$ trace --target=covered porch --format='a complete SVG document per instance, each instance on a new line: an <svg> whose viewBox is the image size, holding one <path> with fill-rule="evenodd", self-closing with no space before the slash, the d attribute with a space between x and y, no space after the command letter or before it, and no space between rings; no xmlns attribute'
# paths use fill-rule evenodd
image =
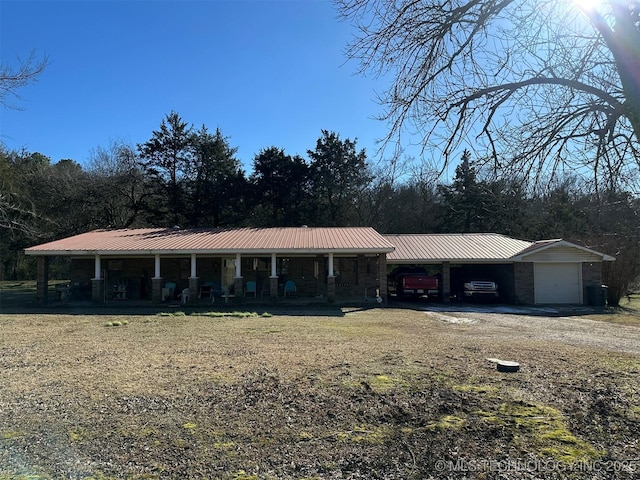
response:
<svg viewBox="0 0 640 480"><path fill-rule="evenodd" d="M80 297L99 303L115 302L120 303L138 302L191 304L300 301L331 302L346 298L378 299L386 301L386 253L394 248L375 232L382 241L378 244L370 244L371 228L315 229L305 228L269 229L209 230L203 246L203 231L166 231L166 241L177 235L186 245L198 243L200 248L147 249L149 232L141 230L98 231L98 240L85 233L87 249L60 249L77 237L27 249L25 253L38 256L37 301L42 304L47 302L49 258L62 255L72 257L68 297L71 301ZM115 237L134 243L126 249L94 249L92 243L108 246ZM296 237L283 248L282 236L274 235L274 230ZM220 233L227 236L227 245L215 245ZM155 241L162 232L155 231L153 237ZM236 246L242 237L242 249Z"/></svg>

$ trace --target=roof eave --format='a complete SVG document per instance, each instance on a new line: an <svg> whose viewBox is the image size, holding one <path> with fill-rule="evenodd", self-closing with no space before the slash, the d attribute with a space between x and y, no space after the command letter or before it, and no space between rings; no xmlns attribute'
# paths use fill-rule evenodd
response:
<svg viewBox="0 0 640 480"><path fill-rule="evenodd" d="M513 256L513 261L524 262L528 256L539 253L548 249L562 245L574 248L596 256L600 257L601 261L615 261L615 258L607 254L593 250L589 248L561 239L548 240L547 243L537 248L533 248L524 253Z"/></svg>
<svg viewBox="0 0 640 480"><path fill-rule="evenodd" d="M304 255L322 255L331 253L336 254L385 254L393 252L393 248L386 247L382 248L350 248L330 249L326 248L286 249L282 248L276 249L215 249L211 250L205 249L197 249L175 250L171 249L149 250L32 250L26 249L24 254L34 256L129 256L152 255L211 255L269 255L273 254Z"/></svg>
<svg viewBox="0 0 640 480"><path fill-rule="evenodd" d="M431 264L429 263L437 264L445 262L454 264L461 263L469 264L473 263L480 264L484 263L491 264L506 264L513 263L512 259L497 258L489 259L465 258L431 258L427 259L423 258L405 259L396 259L390 258L387 263L398 264Z"/></svg>

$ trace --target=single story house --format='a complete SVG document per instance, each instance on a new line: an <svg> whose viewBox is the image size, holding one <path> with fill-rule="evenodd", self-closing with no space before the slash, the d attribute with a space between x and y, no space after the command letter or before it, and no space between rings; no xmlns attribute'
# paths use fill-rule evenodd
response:
<svg viewBox="0 0 640 480"><path fill-rule="evenodd" d="M190 301L213 296L238 299L248 297L266 297L275 299L294 295L334 300L336 296L386 296L386 254L394 250L389 241L372 228L364 227L343 228L223 228L201 229L157 228L98 230L28 248L24 253L38 257L37 297L41 303L46 301L48 288L48 258L55 256L71 257L71 285L77 289L88 289L91 300L98 301L147 299L158 302L188 296Z"/></svg>
<svg viewBox="0 0 640 480"><path fill-rule="evenodd" d="M247 297L277 299L293 296L328 300L356 297L387 300L387 267L406 264L421 265L441 275L442 301L449 301L462 281L473 278L491 278L499 284L501 302L527 304L558 303L577 304L588 303L588 290L602 284L602 262L615 260L610 256L560 239L537 242L528 242L497 234L436 234L382 235L370 227L288 227L284 228L221 228L199 229L159 228L97 230L28 248L25 253L38 258L37 296L41 303L46 303L48 287L48 258L59 256L71 258L71 286L96 302L136 300L164 301L178 299L193 302L222 297L237 301Z"/></svg>

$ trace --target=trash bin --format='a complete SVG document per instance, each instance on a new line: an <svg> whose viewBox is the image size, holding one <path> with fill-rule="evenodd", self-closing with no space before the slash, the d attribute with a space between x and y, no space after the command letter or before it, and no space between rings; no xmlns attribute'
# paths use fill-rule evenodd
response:
<svg viewBox="0 0 640 480"><path fill-rule="evenodd" d="M587 287L587 294L588 304L592 306L596 306L601 307L606 306L607 300L607 286L603 285L592 285Z"/></svg>

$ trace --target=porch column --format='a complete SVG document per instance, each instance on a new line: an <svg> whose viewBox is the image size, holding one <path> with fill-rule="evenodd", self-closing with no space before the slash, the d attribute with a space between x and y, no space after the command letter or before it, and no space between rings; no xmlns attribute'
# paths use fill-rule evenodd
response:
<svg viewBox="0 0 640 480"><path fill-rule="evenodd" d="M191 256L191 263L190 261L191 269L191 273L189 279L189 303L193 303L197 297L199 290L199 279L197 276L197 262L196 255L194 252Z"/></svg>
<svg viewBox="0 0 640 480"><path fill-rule="evenodd" d="M101 274L101 259L100 255L95 255L94 260L94 278L92 278L92 300L95 302L104 302L104 279Z"/></svg>
<svg viewBox="0 0 640 480"><path fill-rule="evenodd" d="M277 299L278 295L278 284L277 265L276 260L277 262L276 254L272 252L271 257L271 274L269 278L270 280L270 298Z"/></svg>
<svg viewBox="0 0 640 480"><path fill-rule="evenodd" d="M161 275L161 271L160 264L161 266L160 259L160 255L155 255L154 260L154 277L152 278L162 278Z"/></svg>
<svg viewBox="0 0 640 480"><path fill-rule="evenodd" d="M382 253L378 255L378 273L377 277L378 289L378 294L385 304L387 303L388 299L387 273L387 264L386 253Z"/></svg>
<svg viewBox="0 0 640 480"><path fill-rule="evenodd" d="M162 294L162 285L163 279L161 276L161 267L160 256L158 253L154 258L154 276L151 280L152 286L151 297L152 301L158 303L163 301Z"/></svg>
<svg viewBox="0 0 640 480"><path fill-rule="evenodd" d="M451 298L451 285L450 266L450 262L442 262L442 273L441 277L442 283L442 302L450 302Z"/></svg>
<svg viewBox="0 0 640 480"><path fill-rule="evenodd" d="M191 254L191 271L190 278L197 278L197 265L196 254Z"/></svg>
<svg viewBox="0 0 640 480"><path fill-rule="evenodd" d="M49 257L45 256L37 256L37 267L36 290L36 299L38 304L43 305L48 305L48 287L49 265Z"/></svg>
<svg viewBox="0 0 640 480"><path fill-rule="evenodd" d="M94 279L101 279L101 259L100 255L95 255L94 260Z"/></svg>
<svg viewBox="0 0 640 480"><path fill-rule="evenodd" d="M236 256L235 265L235 278L242 278L241 259L241 254L237 252Z"/></svg>
<svg viewBox="0 0 640 480"><path fill-rule="evenodd" d="M367 299L370 292L368 291L367 264L367 259L364 255L360 254L356 256L357 264L357 288L358 292L363 292L364 298Z"/></svg>
<svg viewBox="0 0 640 480"><path fill-rule="evenodd" d="M244 302L244 289L242 273L241 258L241 254L237 252L235 262L235 271L234 286L235 302Z"/></svg>
<svg viewBox="0 0 640 480"><path fill-rule="evenodd" d="M188 303L196 303L197 297L199 293L199 278L197 277L191 277L187 280L189 280L189 294Z"/></svg>
<svg viewBox="0 0 640 480"><path fill-rule="evenodd" d="M336 292L335 287L334 264L334 260L333 253L328 253L328 266L327 289L327 295L329 303L335 301L335 294Z"/></svg>

